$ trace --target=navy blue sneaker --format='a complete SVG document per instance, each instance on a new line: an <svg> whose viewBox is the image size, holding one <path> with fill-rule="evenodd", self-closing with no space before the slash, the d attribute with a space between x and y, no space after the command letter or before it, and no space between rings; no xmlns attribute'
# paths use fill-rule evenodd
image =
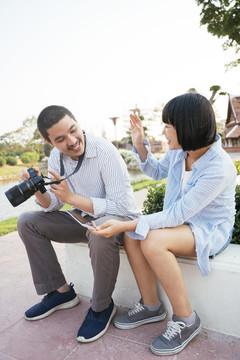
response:
<svg viewBox="0 0 240 360"><path fill-rule="evenodd" d="M69 291L65 293L61 293L56 290L52 292L47 294L42 300L42 301L36 304L24 313L27 320L37 320L42 319L48 316L57 310L71 308L77 305L80 301L79 297L75 292L73 288L74 285L71 282L69 286Z"/></svg>
<svg viewBox="0 0 240 360"><path fill-rule="evenodd" d="M113 299L112 301L108 308L100 312L96 312L90 307L84 321L83 322L78 332L77 339L80 342L85 342L83 343L91 342L98 339L99 338L103 335L104 335L108 328L112 319L116 312L116 307L114 304Z"/></svg>

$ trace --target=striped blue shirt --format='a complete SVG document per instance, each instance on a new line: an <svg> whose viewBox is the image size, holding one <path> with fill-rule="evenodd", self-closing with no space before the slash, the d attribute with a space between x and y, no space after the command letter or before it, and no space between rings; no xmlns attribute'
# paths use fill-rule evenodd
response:
<svg viewBox="0 0 240 360"><path fill-rule="evenodd" d="M149 144L144 139L144 143L148 151L148 155L146 161L142 163L135 149L134 150L141 170L149 176L155 179L160 179L167 178L166 188L163 211L149 215L142 215L135 231L127 233L133 238L138 239L145 239L150 229L173 227L184 224L188 224L194 234L198 265L203 276L210 272L209 260L209 256L214 256L228 243L235 219L235 201L236 169L230 157L222 148L220 136L217 135L216 141L203 156L198 159L192 166L192 175L185 186L181 196L181 182L183 167L183 162L187 155L182 149L178 150L168 150L163 160L158 161L150 152Z"/></svg>
<svg viewBox="0 0 240 360"><path fill-rule="evenodd" d="M135 203L134 195L126 165L118 151L110 142L105 139L86 133L86 146L85 155L80 169L66 180L71 191L75 193L91 199L95 213L86 213L97 218L107 215L115 215L125 217L132 219L139 217L140 214ZM60 174L60 152L57 148L53 148L50 155L48 163L48 169ZM77 161L73 160L68 155L63 154L62 158L65 171L64 177L72 173L77 165ZM50 207L42 209L46 212L54 211L61 209L64 204L52 193L48 190L51 200ZM51 177L50 173L48 176Z"/></svg>

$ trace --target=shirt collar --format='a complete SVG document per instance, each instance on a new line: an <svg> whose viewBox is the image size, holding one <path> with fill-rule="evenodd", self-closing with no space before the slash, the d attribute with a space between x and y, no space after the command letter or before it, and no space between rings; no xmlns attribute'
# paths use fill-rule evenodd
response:
<svg viewBox="0 0 240 360"><path fill-rule="evenodd" d="M85 133L86 135L86 143L85 156L88 158L96 157L97 156L96 145L96 140L91 134L87 133Z"/></svg>
<svg viewBox="0 0 240 360"><path fill-rule="evenodd" d="M192 168L198 168L204 164L205 166L206 162L218 155L221 148L222 148L222 144L220 135L217 134L216 136L216 140L212 145L206 152L206 153L193 163Z"/></svg>

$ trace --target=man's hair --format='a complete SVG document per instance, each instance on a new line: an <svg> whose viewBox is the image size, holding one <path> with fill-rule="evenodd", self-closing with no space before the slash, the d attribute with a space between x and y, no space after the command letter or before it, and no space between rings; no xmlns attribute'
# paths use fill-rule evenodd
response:
<svg viewBox="0 0 240 360"><path fill-rule="evenodd" d="M73 119L75 122L76 120L73 114L66 108L62 106L52 105L47 107L42 110L38 117L37 122L38 129L44 139L48 140L50 142L49 136L47 130L64 118L65 115L67 115Z"/></svg>
<svg viewBox="0 0 240 360"><path fill-rule="evenodd" d="M187 93L176 97L169 101L164 107L162 115L162 121L175 127L177 135L178 141L184 151L196 150L214 143L216 138L216 123L214 111L209 101L203 96L197 93Z"/></svg>

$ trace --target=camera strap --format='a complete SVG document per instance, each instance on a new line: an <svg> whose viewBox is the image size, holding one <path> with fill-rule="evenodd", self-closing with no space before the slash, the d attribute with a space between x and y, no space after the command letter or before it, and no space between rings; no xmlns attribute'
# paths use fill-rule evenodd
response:
<svg viewBox="0 0 240 360"><path fill-rule="evenodd" d="M43 184L45 185L58 184L62 181L67 179L71 176L75 174L80 168L82 164L84 158L86 146L86 136L84 131L83 130L84 140L84 150L83 154L79 156L78 162L76 166L76 167L73 172L64 178L60 180L55 181ZM63 157L63 153L60 153L60 176L63 176L65 172L65 171L62 158ZM49 178L44 176L44 178Z"/></svg>

